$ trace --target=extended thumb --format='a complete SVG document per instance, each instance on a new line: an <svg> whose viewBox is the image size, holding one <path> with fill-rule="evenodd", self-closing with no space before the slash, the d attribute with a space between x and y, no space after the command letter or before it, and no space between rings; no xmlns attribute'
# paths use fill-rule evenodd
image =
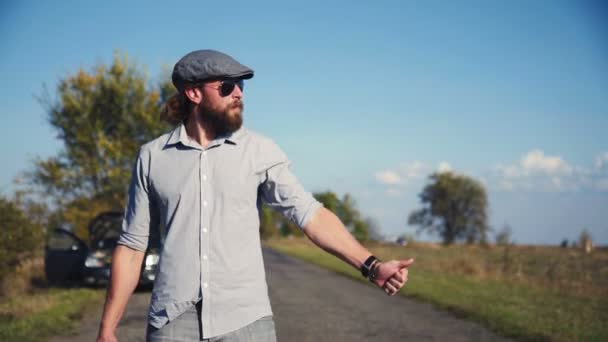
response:
<svg viewBox="0 0 608 342"><path fill-rule="evenodd" d="M409 258L411 259L399 261L399 268L402 268L407 267L414 263L414 259L413 258Z"/></svg>

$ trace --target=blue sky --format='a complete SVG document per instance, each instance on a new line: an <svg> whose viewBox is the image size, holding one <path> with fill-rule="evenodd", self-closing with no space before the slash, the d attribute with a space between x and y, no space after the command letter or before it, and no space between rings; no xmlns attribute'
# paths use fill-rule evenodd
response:
<svg viewBox="0 0 608 342"><path fill-rule="evenodd" d="M309 1L294 5L283 2L219 2L185 1L171 4L164 2L4 1L0 6L0 57L2 117L0 191L11 193L13 179L36 159L56 155L61 148L35 95L41 94L45 83L52 92L59 79L81 68L89 70L98 63L110 63L115 50L126 52L131 60L145 67L152 83L160 78L162 68L171 67L185 52L211 47L228 53L255 70L256 76L246 85L245 125L274 139L286 151L301 182L311 191L331 190L354 195L363 214L375 218L387 236L416 230L406 225L407 214L419 206L417 196L430 173L443 168L473 176L485 184L489 194L491 223L497 229L508 223L513 228L515 242L556 244L565 238L572 240L586 227L598 243L608 244L608 26L603 19L608 12L600 1L471 1L455 2L361 1Z"/></svg>

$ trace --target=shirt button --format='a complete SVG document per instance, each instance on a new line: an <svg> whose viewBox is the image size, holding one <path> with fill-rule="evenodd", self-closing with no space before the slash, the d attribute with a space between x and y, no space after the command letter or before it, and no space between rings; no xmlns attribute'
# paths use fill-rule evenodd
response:
<svg viewBox="0 0 608 342"><path fill-rule="evenodd" d="M207 176L206 178L206 175L203 175L203 180L206 180Z"/></svg>
<svg viewBox="0 0 608 342"><path fill-rule="evenodd" d="M204 205L206 208L207 204L207 201L204 201L203 203L203 207Z"/></svg>
<svg viewBox="0 0 608 342"><path fill-rule="evenodd" d="M206 155L207 153L207 151L203 151L203 153L201 154Z"/></svg>
<svg viewBox="0 0 608 342"><path fill-rule="evenodd" d="M208 288L208 284L207 283L203 283L204 288Z"/></svg>
<svg viewBox="0 0 608 342"><path fill-rule="evenodd" d="M207 255L203 255L203 259L205 260L209 259L207 257Z"/></svg>
<svg viewBox="0 0 608 342"><path fill-rule="evenodd" d="M204 228L201 230L205 233L207 233L207 229L205 228Z"/></svg>

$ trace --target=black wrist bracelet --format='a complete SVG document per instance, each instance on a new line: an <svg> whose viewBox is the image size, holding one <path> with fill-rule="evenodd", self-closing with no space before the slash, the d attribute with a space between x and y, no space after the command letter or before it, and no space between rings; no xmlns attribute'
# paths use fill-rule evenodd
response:
<svg viewBox="0 0 608 342"><path fill-rule="evenodd" d="M381 264L381 263L378 259L378 262L374 264L372 269L370 270L368 278L370 282L374 283L377 275L378 273L379 268Z"/></svg>
<svg viewBox="0 0 608 342"><path fill-rule="evenodd" d="M374 262L378 260L375 256L371 255L365 261L361 267L360 270L363 277L368 278L370 273L371 267Z"/></svg>

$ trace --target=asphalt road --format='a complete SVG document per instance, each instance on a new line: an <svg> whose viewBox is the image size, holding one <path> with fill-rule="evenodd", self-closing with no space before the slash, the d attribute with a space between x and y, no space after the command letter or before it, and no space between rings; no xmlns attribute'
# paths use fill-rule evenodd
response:
<svg viewBox="0 0 608 342"><path fill-rule="evenodd" d="M277 331L278 341L350 341L506 341L498 336L477 324L457 318L449 313L437 310L429 304L419 302L400 296L389 297L378 289L270 250L266 249L264 253L269 290ZM138 292L132 296L117 332L120 341L144 341L145 321L150 292ZM101 308L98 309L97 314L84 320L81 327L75 335L55 338L51 341L95 341ZM410 277L415 277L415 268L411 273Z"/></svg>

